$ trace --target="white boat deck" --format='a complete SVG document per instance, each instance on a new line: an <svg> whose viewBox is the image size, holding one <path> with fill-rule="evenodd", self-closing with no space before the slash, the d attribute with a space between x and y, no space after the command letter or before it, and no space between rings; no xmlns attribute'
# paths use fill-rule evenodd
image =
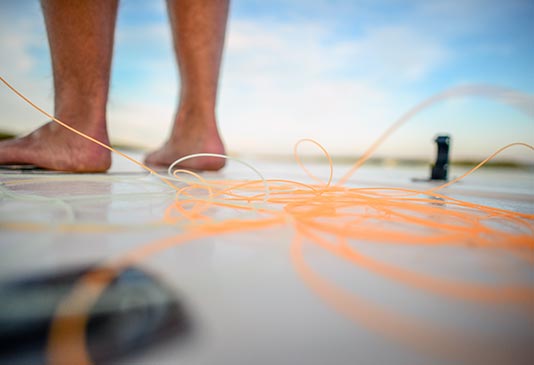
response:
<svg viewBox="0 0 534 365"><path fill-rule="evenodd" d="M488 363L482 352L496 353L489 363L528 363L534 359L532 344L534 340L534 297L520 303L479 302L437 295L387 279L365 268L350 264L313 245L302 246L306 262L331 282L348 290L363 303L373 303L391 313L417 319L412 328L428 323L446 338L446 333L470 333L483 344L465 353L444 354L385 333L381 315L364 314L360 317L340 310L344 303L331 303L316 292L303 278L290 252L294 231L289 225L260 230L219 235L173 246L145 258L139 266L169 286L186 311L194 331L186 337L171 337L160 344L115 360L116 364L411 364ZM180 235L180 227L161 223L165 210L173 201L174 193L156 179L119 157L115 157L112 170L107 174L63 174L34 171L0 171L2 199L0 203L0 278L4 281L37 273L50 273L67 268L92 265L117 258L158 239ZM484 250L465 244L431 246L381 243L375 245L355 242L361 251L375 259L435 277L493 285L519 285L534 290L534 267L531 261L519 258L505 250ZM484 168L443 193L473 202L525 213L534 213L534 173L524 171ZM355 186L402 187L421 189L433 186L431 182L412 182L412 178L429 176L429 168L364 167L349 182ZM268 178L283 178L310 182L291 160L287 164L251 161ZM222 172L205 176L226 179L257 179L254 173L231 161ZM328 172L327 166L315 165L312 170L323 176ZM340 177L349 166L336 166L336 176ZM463 172L452 168L452 175L457 176ZM527 256L533 257L534 241Z"/></svg>

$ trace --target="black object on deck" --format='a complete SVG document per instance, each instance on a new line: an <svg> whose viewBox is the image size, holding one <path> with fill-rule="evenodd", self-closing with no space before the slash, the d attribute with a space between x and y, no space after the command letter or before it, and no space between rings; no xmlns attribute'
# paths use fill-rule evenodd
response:
<svg viewBox="0 0 534 365"><path fill-rule="evenodd" d="M431 180L447 180L448 178L449 155L450 143L450 137L446 135L436 137L435 141L437 145L437 155L435 164L432 166L431 175Z"/></svg>
<svg viewBox="0 0 534 365"><path fill-rule="evenodd" d="M88 313L88 323L85 330L87 348L93 364L106 364L117 358L130 355L174 337L179 337L182 341L192 333L192 322L181 302L177 299L173 290L162 283L154 276L135 267L128 267L117 273ZM47 364L47 344L52 322L55 318L58 305L72 290L78 281L95 268L87 267L80 267L57 272L37 273L27 277L18 278L0 283L0 364L12 365ZM69 347L69 333L62 342L66 353L73 351Z"/></svg>

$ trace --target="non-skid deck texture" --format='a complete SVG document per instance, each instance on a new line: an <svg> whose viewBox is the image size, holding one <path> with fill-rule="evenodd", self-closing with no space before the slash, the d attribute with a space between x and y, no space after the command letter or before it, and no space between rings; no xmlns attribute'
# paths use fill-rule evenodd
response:
<svg viewBox="0 0 534 365"><path fill-rule="evenodd" d="M409 318L408 327L427 325L443 335L442 352L387 335L380 312L367 311L360 317L342 311L343 303L330 303L311 289L298 272L290 251L294 233L290 227L281 227L221 235L174 246L149 257L139 265L169 287L185 309L193 330L186 336L171 337L159 344L111 361L118 364L411 364L487 363L488 357L478 356L486 350L494 363L529 363L534 356L531 346L534 340L532 306L526 310L524 305L485 303L438 295L390 280L362 267L345 262L316 246L304 245L302 249L307 264L329 281L351 292L356 303L372 303L396 317ZM116 258L154 240L181 234L177 226L160 224L165 210L172 202L175 195L165 185L120 158L116 158L109 174L63 174L26 171L2 171L0 175L3 198L0 203L0 276L3 281L40 272L50 273ZM534 272L532 264L503 250L487 250L469 246L461 245L362 244L357 248L374 259L434 277L493 285L519 284L534 288ZM443 192L452 197L512 210L534 214L534 180L532 172L487 168ZM355 186L407 187L421 189L433 186L430 182L413 182L412 178L428 177L428 167L364 167L349 182ZM250 161L268 178L282 178L310 182L293 162L281 163ZM257 179L254 173L231 161L223 172L204 176L226 179ZM477 342L468 353L447 350L447 338L457 333L468 334ZM317 165L312 168L319 175L328 173L328 167ZM349 166L336 166L336 176L340 176ZM462 172L453 169L452 176Z"/></svg>

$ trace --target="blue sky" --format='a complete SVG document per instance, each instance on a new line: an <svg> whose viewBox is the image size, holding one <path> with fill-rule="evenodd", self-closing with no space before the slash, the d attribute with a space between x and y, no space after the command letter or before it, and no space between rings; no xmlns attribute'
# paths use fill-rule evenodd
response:
<svg viewBox="0 0 534 365"><path fill-rule="evenodd" d="M377 154L392 157L430 157L434 152L432 138L438 133L450 133L453 138L453 157L483 158L504 144L516 141L534 143L534 106L532 100L534 89L534 2L527 0L466 0L462 1L430 0L359 0L315 1L295 0L283 1L237 0L232 3L223 65L218 112L221 130L231 154L262 153L290 154L297 139L305 137L315 138L334 154L359 154L398 117L414 105L433 94L448 88L471 83L505 86L531 95L529 103L530 116L490 99L466 97L440 103L419 114L381 147ZM113 141L153 147L164 141L172 119L179 86L171 45L164 1L123 0L120 5L109 110L109 128ZM0 2L0 73L49 110L53 110L50 63L45 31L38 1ZM45 121L2 88L0 92L0 129L24 133ZM519 149L505 153L504 157L532 161L532 153Z"/></svg>

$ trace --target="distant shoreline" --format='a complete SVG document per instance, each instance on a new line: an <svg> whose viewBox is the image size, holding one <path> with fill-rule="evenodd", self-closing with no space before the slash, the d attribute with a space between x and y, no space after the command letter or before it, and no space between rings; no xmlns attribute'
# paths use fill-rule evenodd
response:
<svg viewBox="0 0 534 365"><path fill-rule="evenodd" d="M428 160L421 158L402 158L380 157L372 157L364 164L376 166L386 166L390 167L397 166L430 166L434 161ZM267 161L280 162L293 161L293 155L289 154L241 153L238 151L232 151L228 154L235 156L247 157ZM534 170L534 163L531 164L513 160L501 159L497 158L498 159L490 161L485 165L486 167L518 169L525 170ZM344 155L331 155L332 159L335 164L351 164L356 163L360 156ZM482 160L462 158L463 159L452 159L450 165L457 167L472 167L478 164ZM119 143L113 143L113 147L125 151L146 151L147 149L143 147ZM327 163L323 155L304 155L300 157L303 162L316 163ZM0 131L0 140L7 139L15 137L15 135Z"/></svg>
<svg viewBox="0 0 534 365"><path fill-rule="evenodd" d="M379 157L371 157L365 163L366 165L395 167L396 166L430 166L434 161L421 158L401 158ZM531 164L513 160L500 159L496 159L488 162L485 167L518 169L527 170L534 170L534 163ZM261 160L279 162L293 160L293 155L269 154L244 154L234 153L231 155L239 155ZM461 159L451 160L450 165L457 167L473 167L480 163L483 159L469 159L463 158ZM334 164L355 164L361 156L332 155L331 157ZM325 163L327 162L324 156L318 155L315 156L305 155L300 157L302 162L315 163Z"/></svg>

